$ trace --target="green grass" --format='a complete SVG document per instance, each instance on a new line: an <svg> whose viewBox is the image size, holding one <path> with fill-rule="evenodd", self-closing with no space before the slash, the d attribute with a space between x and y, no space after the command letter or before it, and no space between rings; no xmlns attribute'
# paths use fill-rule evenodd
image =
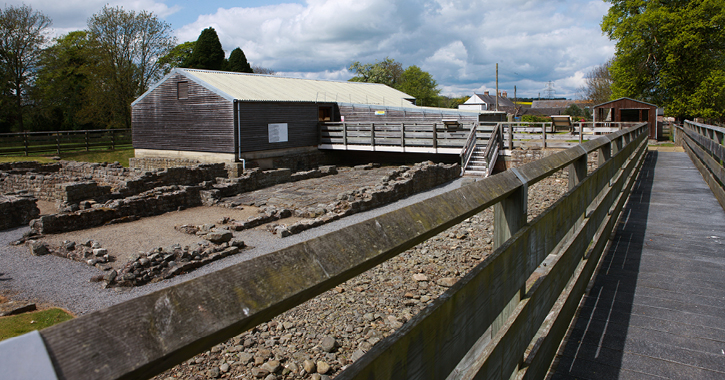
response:
<svg viewBox="0 0 725 380"><path fill-rule="evenodd" d="M54 308L45 310L0 318L0 341L24 334L34 330L39 330L74 318L74 317L62 309Z"/></svg>
<svg viewBox="0 0 725 380"><path fill-rule="evenodd" d="M134 156L134 148L125 148L127 149L106 150L102 150L86 152L75 152L63 153L60 155L61 159L85 162L120 162L123 166L128 167L128 159ZM0 156L0 162L31 161L37 161L43 163L55 162L51 159L56 155L31 155L29 156Z"/></svg>
<svg viewBox="0 0 725 380"><path fill-rule="evenodd" d="M675 147L676 145L672 143L663 143L661 144L651 144L652 146L661 147Z"/></svg>

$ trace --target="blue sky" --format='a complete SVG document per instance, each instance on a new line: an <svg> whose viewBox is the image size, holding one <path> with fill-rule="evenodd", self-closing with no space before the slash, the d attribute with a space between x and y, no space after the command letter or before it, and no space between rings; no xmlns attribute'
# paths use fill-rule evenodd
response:
<svg viewBox="0 0 725 380"><path fill-rule="evenodd" d="M603 36L599 24L609 5L601 0L357 0L250 0L242 1L220 0L195 1L181 0L145 0L123 1L93 0L24 0L27 4L51 17L55 35L85 28L88 17L97 12L106 4L122 6L127 9L151 11L171 25L179 42L195 40L203 29L210 26L215 28L226 52L241 46L250 63L272 69L282 76L346 80L353 75L346 69L353 61L372 62L390 57L407 66L416 65L433 75L444 95L458 96L495 90L495 64L499 63L499 88L512 96L515 85L519 96L532 97L543 95L549 81L553 82L556 97L575 98L587 72L614 56L614 43ZM6 1L5 4L20 5L22 1Z"/></svg>

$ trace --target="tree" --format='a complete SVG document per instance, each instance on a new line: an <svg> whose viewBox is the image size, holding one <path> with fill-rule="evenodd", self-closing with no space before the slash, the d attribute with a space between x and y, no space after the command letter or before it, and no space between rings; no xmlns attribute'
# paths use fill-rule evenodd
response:
<svg viewBox="0 0 725 380"><path fill-rule="evenodd" d="M26 95L33 82L35 70L41 55L42 49L47 40L47 30L52 23L51 19L39 12L33 10L30 6L24 5L18 7L10 6L0 11L0 63L2 67L3 75L8 81L11 86L11 94L13 98L16 117L19 130L24 130L23 111Z"/></svg>
<svg viewBox="0 0 725 380"><path fill-rule="evenodd" d="M160 59L168 54L176 44L176 39L172 35L171 25L159 20L153 13L142 11L138 13L132 11L126 11L121 7L104 6L98 14L94 14L88 21L89 32L97 50L100 63L96 71L94 89L99 92L90 98L98 103L97 107L104 110L108 118L109 127L131 127L130 103L148 89L150 84L161 77L163 70Z"/></svg>
<svg viewBox="0 0 725 380"><path fill-rule="evenodd" d="M585 86L580 89L585 99L596 105L604 103L612 99L612 78L610 72L613 60L611 59L605 63L592 69L585 78Z"/></svg>
<svg viewBox="0 0 725 380"><path fill-rule="evenodd" d="M358 61L351 64L348 70L354 72L356 76L350 79L349 81L357 82L382 83L394 88L399 84L403 71L402 64L387 57L381 62L362 64Z"/></svg>
<svg viewBox="0 0 725 380"><path fill-rule="evenodd" d="M253 73L253 69L248 62L244 53L240 48L235 48L230 54L228 61L228 70L234 72Z"/></svg>
<svg viewBox="0 0 725 380"><path fill-rule="evenodd" d="M180 67L184 67L185 63L190 60L196 41L188 41L178 45L169 51L169 53L159 59L159 62L162 66L164 75L168 74L173 68Z"/></svg>
<svg viewBox="0 0 725 380"><path fill-rule="evenodd" d="M36 113L44 114L46 120L42 123L48 129L59 130L103 127L102 121L99 117L99 112L90 106L95 102L89 101L88 91L93 85L93 72L97 69L99 62L97 51L87 31L75 31L55 39L55 43L42 52L33 97L38 108ZM53 120L55 116L59 116L59 120Z"/></svg>
<svg viewBox="0 0 725 380"><path fill-rule="evenodd" d="M416 98L416 104L420 106L433 106L437 104L438 95L440 91L437 87L437 83L436 82L429 73L422 70L418 67L414 65L409 67L401 74L400 83L397 87L397 89Z"/></svg>
<svg viewBox="0 0 725 380"><path fill-rule="evenodd" d="M189 62L185 62L185 66L190 68L216 70L222 70L224 66L225 54L216 32L212 26L203 30L200 34L196 42L191 56Z"/></svg>
<svg viewBox="0 0 725 380"><path fill-rule="evenodd" d="M256 65L252 67L253 73L258 74L271 75L275 75L276 73L274 70Z"/></svg>
<svg viewBox="0 0 725 380"><path fill-rule="evenodd" d="M613 40L617 41L615 58L611 68L613 97L633 97L664 106L667 114L676 117L689 117L703 114L714 105L703 99L697 98L713 91L711 99L722 99L725 88L712 88L712 84L717 83L721 71L725 70L725 6L721 0L672 0L668 1L606 0L612 4L602 23L602 30Z"/></svg>

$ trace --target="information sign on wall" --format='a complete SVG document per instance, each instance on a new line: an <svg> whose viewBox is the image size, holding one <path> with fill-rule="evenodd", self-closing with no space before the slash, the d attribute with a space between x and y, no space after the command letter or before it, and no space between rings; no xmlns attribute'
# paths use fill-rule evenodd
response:
<svg viewBox="0 0 725 380"><path fill-rule="evenodd" d="M288 123L273 123L268 125L268 129L269 143L273 143L286 142L288 141Z"/></svg>

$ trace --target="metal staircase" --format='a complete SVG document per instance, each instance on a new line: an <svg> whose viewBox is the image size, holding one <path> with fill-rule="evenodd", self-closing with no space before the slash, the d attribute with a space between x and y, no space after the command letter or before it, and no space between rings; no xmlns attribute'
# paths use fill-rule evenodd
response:
<svg viewBox="0 0 725 380"><path fill-rule="evenodd" d="M485 177L489 176L492 172L497 159L501 142L501 124L497 124L491 131L490 135L486 139L478 134L485 135L487 131L482 130L481 126L475 125L472 129L465 145L461 152L461 161L462 171L461 175L472 176Z"/></svg>

